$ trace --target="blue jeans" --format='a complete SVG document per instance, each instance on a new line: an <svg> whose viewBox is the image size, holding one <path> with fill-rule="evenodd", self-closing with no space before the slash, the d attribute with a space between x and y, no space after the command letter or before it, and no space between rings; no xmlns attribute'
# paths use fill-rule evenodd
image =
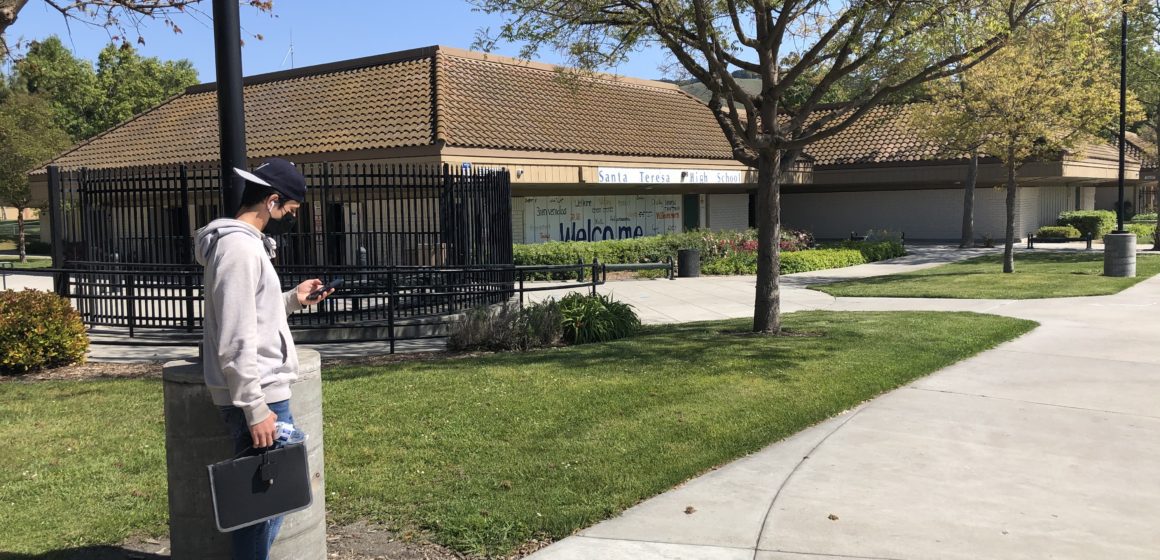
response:
<svg viewBox="0 0 1160 560"><path fill-rule="evenodd" d="M267 560L269 554L283 521L282 516L230 532L232 540L232 555L234 560ZM244 413L241 409L230 406L219 407L223 419L227 425L235 445L234 453L238 454L250 448L252 443L249 426ZM266 404L277 417L278 421L293 423L293 419L289 409L290 400Z"/></svg>

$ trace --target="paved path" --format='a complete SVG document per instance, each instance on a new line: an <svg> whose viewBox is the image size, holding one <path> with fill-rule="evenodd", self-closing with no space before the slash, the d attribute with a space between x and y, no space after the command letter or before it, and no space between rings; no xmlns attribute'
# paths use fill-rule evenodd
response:
<svg viewBox="0 0 1160 560"><path fill-rule="evenodd" d="M608 559L802 560L875 559L1160 559L1160 344L1160 276L1114 296L1052 300L929 300L831 297L787 285L785 309L876 310L935 309L976 311L1037 320L1043 326L1016 340L952 366L687 483L530 556L532 560ZM729 312L718 309L679 310L660 305L649 309L658 314L702 317Z"/></svg>

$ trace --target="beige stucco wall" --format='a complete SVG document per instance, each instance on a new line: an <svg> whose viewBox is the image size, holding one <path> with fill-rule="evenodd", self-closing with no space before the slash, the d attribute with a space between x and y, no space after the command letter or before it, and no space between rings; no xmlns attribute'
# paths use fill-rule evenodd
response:
<svg viewBox="0 0 1160 560"><path fill-rule="evenodd" d="M704 225L706 228L718 231L729 230L744 230L748 228L749 223L749 194L711 194L706 197L707 201L706 207L707 221Z"/></svg>
<svg viewBox="0 0 1160 560"><path fill-rule="evenodd" d="M783 194L782 199L782 221L788 227L808 229L818 238L843 238L854 232L860 235L871 229L905 232L908 239L954 240L960 236L963 205L963 189L929 189L921 190ZM1075 205L1069 201L1069 187L1051 187L1024 187L1020 189L1016 213L1016 236L1021 238L1041 225L1054 223L1059 211ZM976 188L974 210L974 231L978 239L988 236L997 241L1003 238L1006 229L1005 188Z"/></svg>

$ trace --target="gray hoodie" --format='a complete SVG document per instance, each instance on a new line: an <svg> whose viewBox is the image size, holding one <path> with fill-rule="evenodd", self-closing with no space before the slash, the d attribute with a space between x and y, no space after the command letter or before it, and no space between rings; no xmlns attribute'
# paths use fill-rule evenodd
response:
<svg viewBox="0 0 1160 560"><path fill-rule="evenodd" d="M290 384L297 378L298 360L286 318L289 314L302 308L294 289L282 293L280 281L272 263L273 243L254 227L239 220L222 218L197 231L195 243L197 261L205 267L204 286L203 364L205 381L215 404L243 409L250 426L262 422L271 412L266 404L290 398Z"/></svg>

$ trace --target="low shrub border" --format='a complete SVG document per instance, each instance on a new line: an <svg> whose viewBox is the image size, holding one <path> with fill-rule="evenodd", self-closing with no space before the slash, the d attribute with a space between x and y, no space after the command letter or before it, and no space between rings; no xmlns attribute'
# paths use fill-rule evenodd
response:
<svg viewBox="0 0 1160 560"><path fill-rule="evenodd" d="M1086 210L1084 211L1067 211L1060 214L1057 221L1057 226L1071 226L1078 230L1082 235L1089 235L1095 239L1099 239L1116 228L1117 221L1115 212L1104 210Z"/></svg>
<svg viewBox="0 0 1160 560"><path fill-rule="evenodd" d="M1125 229L1129 232L1136 234L1138 243L1154 243L1155 241L1154 237L1156 229L1156 223L1125 223Z"/></svg>
<svg viewBox="0 0 1160 560"><path fill-rule="evenodd" d="M675 257L678 249L689 248L701 250L701 273L707 275L751 275L756 273L757 258L755 233L751 230L746 232L693 232L628 240L588 242L556 242L514 246L514 260L516 265L568 265L580 262L588 263L595 259L604 264L657 263ZM801 248L803 243L796 241L803 234L790 232L792 239L787 241L787 236L783 234L781 260L781 273L786 274L857 265L906 255L904 246L896 240L872 241L846 241L826 247L813 249Z"/></svg>
<svg viewBox="0 0 1160 560"><path fill-rule="evenodd" d="M1073 226L1042 226L1034 233L1035 237L1043 239L1070 238L1077 238L1082 236L1081 232Z"/></svg>

